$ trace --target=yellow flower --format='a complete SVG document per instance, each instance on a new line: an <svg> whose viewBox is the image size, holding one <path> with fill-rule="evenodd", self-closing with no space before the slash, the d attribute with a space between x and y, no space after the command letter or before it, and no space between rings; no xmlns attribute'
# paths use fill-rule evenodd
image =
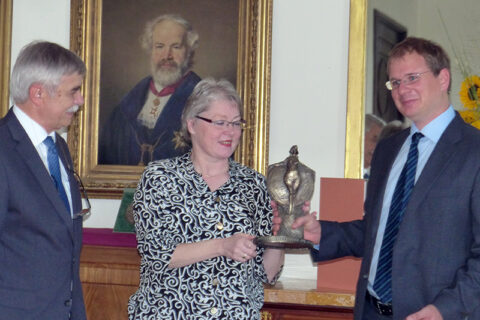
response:
<svg viewBox="0 0 480 320"><path fill-rule="evenodd" d="M480 106L480 99L479 101L480 93L480 78L475 75L466 77L464 81L462 82L461 87L459 94L460 99L466 109L475 109Z"/></svg>
<svg viewBox="0 0 480 320"><path fill-rule="evenodd" d="M477 120L472 123L471 124L472 126L478 129L480 129L480 120Z"/></svg>
<svg viewBox="0 0 480 320"><path fill-rule="evenodd" d="M463 110L459 112L464 121L471 124L476 121L480 120L480 116L478 112L473 110Z"/></svg>

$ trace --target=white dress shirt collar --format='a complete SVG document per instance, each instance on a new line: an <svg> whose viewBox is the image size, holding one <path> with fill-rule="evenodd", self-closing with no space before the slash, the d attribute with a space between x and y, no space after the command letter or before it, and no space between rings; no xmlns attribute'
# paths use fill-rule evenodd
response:
<svg viewBox="0 0 480 320"><path fill-rule="evenodd" d="M44 128L29 116L22 110L18 106L14 105L13 107L13 111L22 126L35 147L38 148L39 145L41 145L47 136L51 136L56 143L56 136L54 131L48 134Z"/></svg>
<svg viewBox="0 0 480 320"><path fill-rule="evenodd" d="M442 135L445 130L454 118L455 116L455 112L452 105L450 105L449 108L426 125L421 131L423 135L436 144ZM410 136L419 131L413 122L411 126Z"/></svg>

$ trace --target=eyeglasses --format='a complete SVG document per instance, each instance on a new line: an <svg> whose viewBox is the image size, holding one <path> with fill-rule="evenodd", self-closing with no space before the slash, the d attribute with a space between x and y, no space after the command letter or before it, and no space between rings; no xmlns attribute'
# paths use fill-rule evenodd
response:
<svg viewBox="0 0 480 320"><path fill-rule="evenodd" d="M88 218L91 212L91 205L85 188L80 177L73 169L69 168L70 170L73 174L78 185L80 190L81 196L82 209L77 213L73 214L73 219L81 218L85 219Z"/></svg>
<svg viewBox="0 0 480 320"><path fill-rule="evenodd" d="M76 181L79 188L79 190L81 194L81 208L80 212L74 213L72 217L72 219L82 218L85 219L89 217L91 212L91 206L86 190L80 177L77 172L73 169L69 163L67 161L65 169L69 171L74 177ZM63 148L59 148L61 151L65 160L68 158Z"/></svg>
<svg viewBox="0 0 480 320"><path fill-rule="evenodd" d="M214 120L206 118L200 116L196 116L196 118L212 124L217 128L227 128L230 124L234 130L235 129L239 130L244 129L246 125L246 121L242 119L240 120L234 121L218 120Z"/></svg>
<svg viewBox="0 0 480 320"><path fill-rule="evenodd" d="M385 84L388 90L393 91L391 90L398 89L402 83L405 85L409 85L414 83L418 81L422 75L432 71L424 71L426 72L416 73L411 73L406 75L401 79L392 79L386 82Z"/></svg>

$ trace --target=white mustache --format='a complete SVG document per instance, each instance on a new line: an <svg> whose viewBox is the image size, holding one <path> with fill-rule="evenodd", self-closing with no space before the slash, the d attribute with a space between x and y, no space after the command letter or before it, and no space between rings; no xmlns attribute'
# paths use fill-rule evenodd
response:
<svg viewBox="0 0 480 320"><path fill-rule="evenodd" d="M70 113L71 112L75 113L76 112L78 111L79 107L79 105L75 105L71 107L66 111Z"/></svg>

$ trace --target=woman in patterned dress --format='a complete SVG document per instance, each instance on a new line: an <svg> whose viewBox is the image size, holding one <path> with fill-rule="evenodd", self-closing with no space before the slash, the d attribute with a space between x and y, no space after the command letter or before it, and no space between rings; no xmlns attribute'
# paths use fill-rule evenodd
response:
<svg viewBox="0 0 480 320"><path fill-rule="evenodd" d="M134 199L135 224L139 252L141 256L141 277L139 289L129 300L128 311L130 320L159 319L187 320L214 319L260 319L260 310L263 304L263 283L274 283L278 277L284 261L284 250L256 247L253 241L256 236L271 236L272 210L264 176L257 172L232 160L231 157L239 142L245 122L242 118L242 103L234 87L227 81L208 78L198 83L188 101L182 116L182 128L178 136L191 146L191 151L179 157L156 161L149 164L141 177Z"/></svg>

